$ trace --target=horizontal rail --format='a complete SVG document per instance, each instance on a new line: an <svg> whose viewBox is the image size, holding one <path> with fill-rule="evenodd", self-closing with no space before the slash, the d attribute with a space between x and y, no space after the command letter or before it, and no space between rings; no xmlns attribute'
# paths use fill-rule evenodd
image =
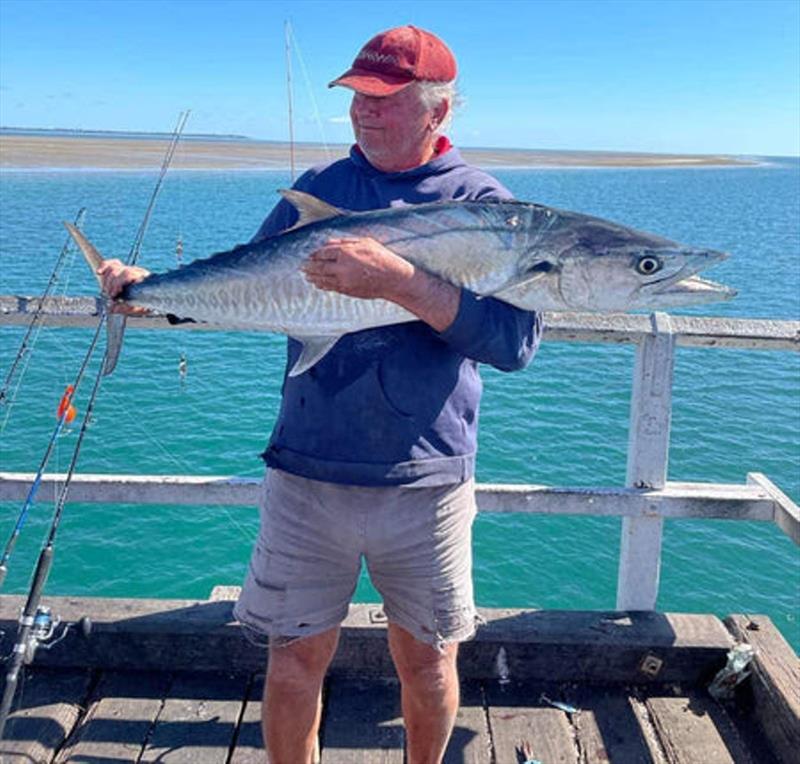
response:
<svg viewBox="0 0 800 764"><path fill-rule="evenodd" d="M800 321L761 319L747 319L689 316L669 316L677 345L681 346L800 351ZM627 314L601 314L570 312L544 312L545 330L544 337L545 341L596 342L618 344L636 344L653 333L649 315ZM94 327L103 304L98 297L52 297L44 301L43 315L46 325L64 327ZM0 326L26 326L39 303L39 297L0 295ZM130 318L128 326L135 329L161 329L203 331L225 331L223 327L200 323L169 324L164 317L137 317Z"/></svg>
<svg viewBox="0 0 800 764"><path fill-rule="evenodd" d="M669 482L663 489L556 487L528 484L478 484L477 489L478 506L482 512L637 517L728 519L773 522L776 517L776 500L764 483L729 484ZM128 504L256 506L259 498L261 479L218 476L85 474L75 474L70 485L70 500L74 502ZM24 500L35 477L34 473L0 472L0 501ZM66 476L60 472L43 475L39 496L45 496L59 487Z"/></svg>

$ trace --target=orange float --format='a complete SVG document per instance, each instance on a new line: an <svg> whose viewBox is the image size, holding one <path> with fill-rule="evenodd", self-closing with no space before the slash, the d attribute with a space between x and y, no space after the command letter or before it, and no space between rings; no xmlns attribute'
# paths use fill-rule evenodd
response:
<svg viewBox="0 0 800 764"><path fill-rule="evenodd" d="M61 399L57 409L57 419L64 419L64 422L68 424L73 422L77 414L77 410L71 401L74 390L73 385L67 385L65 392Z"/></svg>

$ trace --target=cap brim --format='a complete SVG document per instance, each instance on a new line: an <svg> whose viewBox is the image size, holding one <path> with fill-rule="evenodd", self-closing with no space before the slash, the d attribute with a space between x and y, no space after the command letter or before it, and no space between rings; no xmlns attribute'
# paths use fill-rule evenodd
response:
<svg viewBox="0 0 800 764"><path fill-rule="evenodd" d="M329 83L328 87L342 86L364 94L378 97L391 95L404 89L414 82L414 78L378 74L361 70L351 69L338 78Z"/></svg>

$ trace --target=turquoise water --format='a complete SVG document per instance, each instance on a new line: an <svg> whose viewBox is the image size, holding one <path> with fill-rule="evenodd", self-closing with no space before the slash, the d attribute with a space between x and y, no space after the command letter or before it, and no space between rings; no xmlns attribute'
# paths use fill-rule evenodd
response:
<svg viewBox="0 0 800 764"><path fill-rule="evenodd" d="M79 465L80 472L261 475L259 457L278 408L284 341L278 336L234 333L131 331L116 373L104 382ZM700 315L800 319L800 163L777 159L767 167L710 169L500 171L496 173L521 198L600 215L689 243L730 251L733 256L710 275L740 290L736 301L683 311ZM478 476L481 481L580 486L624 484L628 413L634 350L628 347L547 342L526 371L507 376L485 367ZM258 518L251 508L69 505L62 525L48 591L54 594L204 598L215 584L238 584L243 576ZM800 499L800 357L786 352L679 348L676 366L669 479L742 483L748 471L764 472L795 500ZM477 518L475 533L475 582L479 605L598 609L614 607L620 528L619 519L492 515ZM788 538L771 524L686 520L666 523L659 609L673 611L767 613L799 650L800 556ZM155 172L7 172L0 175L0 293L41 293L65 236L60 222L87 206L86 232L105 256L125 257L153 187ZM168 176L143 248L142 263L153 269L175 267L175 240L182 235L187 261L249 239L289 178L282 172L174 172ZM13 407L0 413L3 470L35 471L53 429L55 406L89 344L89 330L44 329ZM6 591L24 592L51 515L53 497L40 494L11 563ZM58 288L67 294L93 294L96 286L80 258ZM19 328L0 328L0 371L4 377L23 332ZM74 429L60 437L50 470L65 470L77 435ZM11 530L20 505L0 503L0 544ZM365 578L356 593L359 601L375 601L376 595ZM182 352L188 357L188 376L182 386L177 363Z"/></svg>

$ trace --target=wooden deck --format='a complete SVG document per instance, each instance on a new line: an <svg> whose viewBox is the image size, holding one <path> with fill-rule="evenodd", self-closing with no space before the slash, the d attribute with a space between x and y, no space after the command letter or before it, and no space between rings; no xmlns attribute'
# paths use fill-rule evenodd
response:
<svg viewBox="0 0 800 764"><path fill-rule="evenodd" d="M687 764L743 763L768 764L776 761L749 717L736 706L724 707L698 689L674 684L646 687L612 685L588 686L571 683L466 681L462 689L463 701L445 762L521 763L524 744L544 764L679 762ZM119 762L191 762L195 764L244 764L264 761L259 722L262 677L239 674L185 674L43 669L31 672L23 687L19 707L8 724L7 739L0 744L3 762L70 762L88 764ZM321 739L322 763L356 762L390 764L404 762L404 738L397 681L390 678L359 678L334 675L327 680ZM551 705L547 699L577 708L574 714Z"/></svg>
<svg viewBox="0 0 800 764"><path fill-rule="evenodd" d="M483 611L489 622L461 651L462 705L445 761L475 764L521 764L526 753L543 764L645 763L670 764L772 764L798 761L795 747L800 736L800 675L795 654L766 617L732 616L724 624L713 616L684 614L523 611ZM230 602L50 599L52 608L70 622L80 613L90 615L95 625L88 638L76 629L50 651L41 650L23 678L0 750L2 764L21 762L185 762L193 764L265 762L259 726L264 652L248 643L230 619ZM404 743L398 684L386 656L385 629L374 606L356 606L344 626L341 646L324 689L324 711L320 738L322 763L403 763ZM735 641L749 641L757 651L753 675L742 683L732 701L718 702L706 690ZM19 597L0 597L0 625L3 654L12 640Z"/></svg>

